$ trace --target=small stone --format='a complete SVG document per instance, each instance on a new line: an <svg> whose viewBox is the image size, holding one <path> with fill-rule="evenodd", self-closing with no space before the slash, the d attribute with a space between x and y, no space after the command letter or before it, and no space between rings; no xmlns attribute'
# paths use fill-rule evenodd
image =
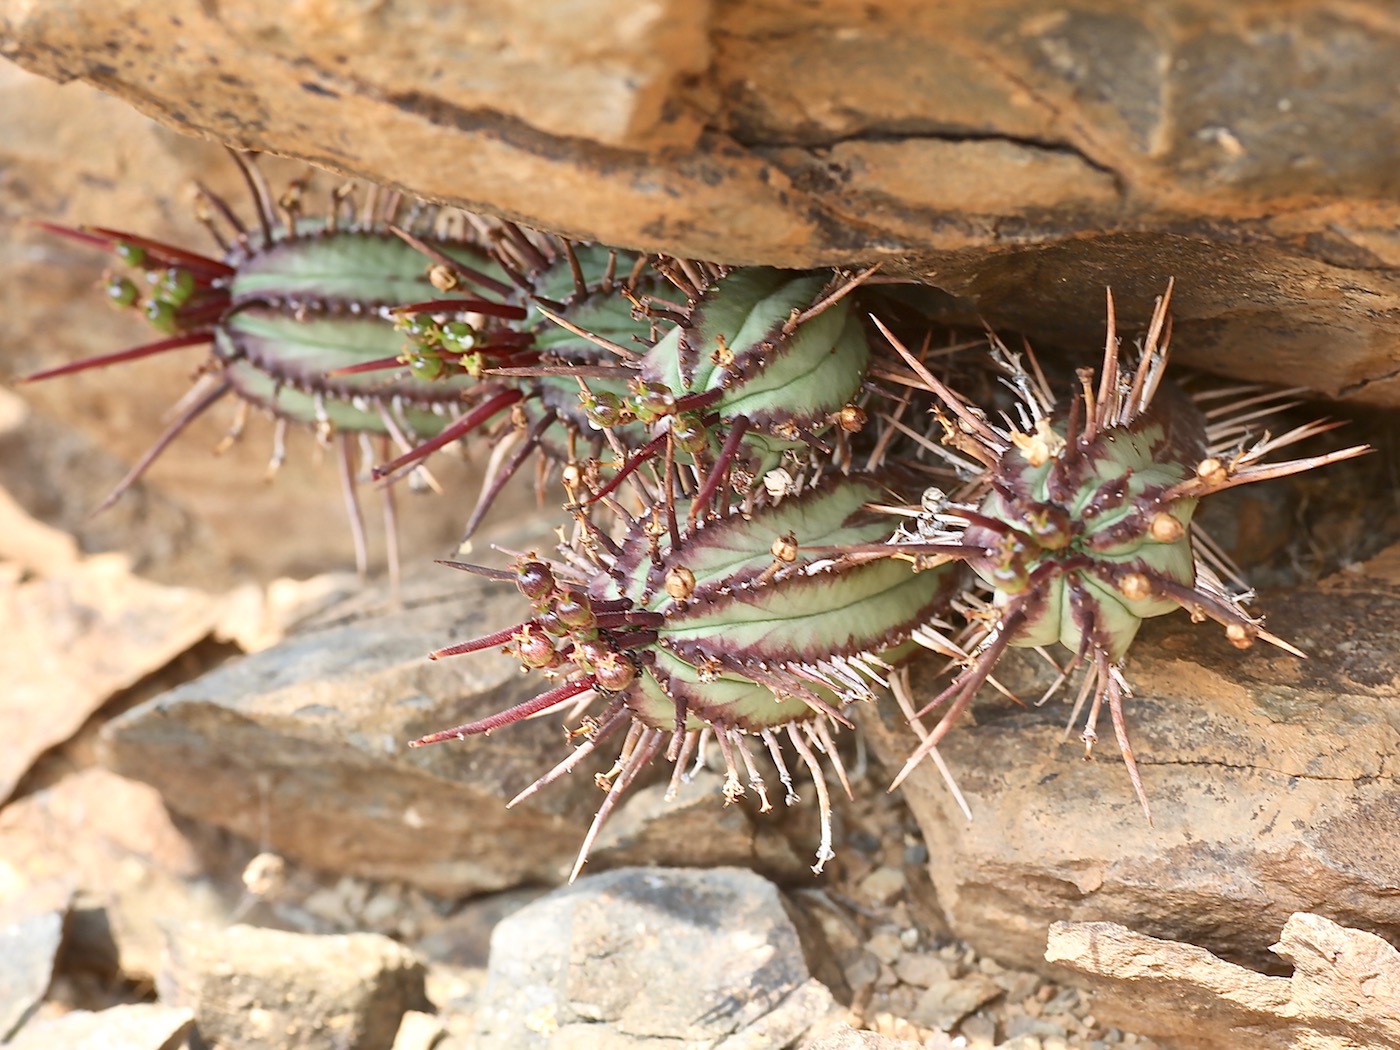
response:
<svg viewBox="0 0 1400 1050"><path fill-rule="evenodd" d="M5 1050L133 1050L174 1050L185 1045L193 1027L193 1013L188 1009L156 1004L127 1004L96 1012L76 1010L58 1017L26 1026L13 1041L5 1044Z"/></svg>
<svg viewBox="0 0 1400 1050"><path fill-rule="evenodd" d="M1042 978L1037 974L1025 971L1006 971L995 978L998 984L1005 990L1007 1002L1020 1003L1029 999L1036 994L1042 983Z"/></svg>
<svg viewBox="0 0 1400 1050"><path fill-rule="evenodd" d="M435 1014L410 1009L403 1016L391 1050L433 1050L445 1031Z"/></svg>
<svg viewBox="0 0 1400 1050"><path fill-rule="evenodd" d="M1056 989L1053 985L1045 985L1042 991L1047 992L1054 991L1047 999L1045 1003L1045 1013L1051 1015L1071 1012L1078 1008L1083 999L1078 989L1066 987Z"/></svg>
<svg viewBox="0 0 1400 1050"><path fill-rule="evenodd" d="M66 908L37 913L11 922L0 929L0 1042L8 1037L30 1016L43 998L52 978L56 958L62 939Z"/></svg>
<svg viewBox="0 0 1400 1050"><path fill-rule="evenodd" d="M1068 1032L1062 1024L1027 1015L1009 1017L1005 1025L1005 1034L1010 1038L1024 1035L1033 1036L1042 1041L1047 1038L1064 1038Z"/></svg>
<svg viewBox="0 0 1400 1050"><path fill-rule="evenodd" d="M376 934L317 936L244 926L221 928L185 923L169 929L167 964L157 981L162 1001L193 1009L202 1039L232 1050L262 1048L272 1043L316 1050L376 1050L391 1045L406 1010L429 1008L424 992L424 969L411 953L393 941Z"/></svg>
<svg viewBox="0 0 1400 1050"><path fill-rule="evenodd" d="M905 875L901 868L882 866L874 869L860 881L858 889L864 899L876 905L890 905L905 891Z"/></svg>
<svg viewBox="0 0 1400 1050"><path fill-rule="evenodd" d="M904 953L894 964L895 971L901 981L924 989L940 981L948 981L952 976L950 968L944 960L927 953Z"/></svg>
<svg viewBox="0 0 1400 1050"><path fill-rule="evenodd" d="M897 932L885 930L875 932L866 943L866 949L879 960L887 965L892 965L900 956L903 949Z"/></svg>
<svg viewBox="0 0 1400 1050"><path fill-rule="evenodd" d="M949 1032L963 1018L1002 993L1001 989L991 978L975 973L959 979L938 981L930 985L922 995L911 1019L916 1023Z"/></svg>
<svg viewBox="0 0 1400 1050"><path fill-rule="evenodd" d="M843 972L850 987L856 991L874 985L879 978L882 965L871 953L861 950L855 958L843 968Z"/></svg>
<svg viewBox="0 0 1400 1050"><path fill-rule="evenodd" d="M968 1047L974 1050L984 1050L995 1045L996 1037L996 1025L991 1019L980 1014L976 1014L965 1019L959 1026L959 1034L967 1040Z"/></svg>
<svg viewBox="0 0 1400 1050"><path fill-rule="evenodd" d="M743 1040L770 1025L785 1029L791 1022L771 1015L811 979L797 934L774 885L751 872L730 867L708 870L629 868L586 877L517 911L499 923L492 936L488 981L480 1000L474 1046L480 1050L513 1050L544 1046L544 1028L557 1032L558 1046L626 1047L637 1036L710 1045L725 1040Z"/></svg>

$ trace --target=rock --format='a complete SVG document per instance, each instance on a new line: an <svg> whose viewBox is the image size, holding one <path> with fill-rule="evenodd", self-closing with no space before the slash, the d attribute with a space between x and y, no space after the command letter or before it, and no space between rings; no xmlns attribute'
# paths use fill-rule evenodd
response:
<svg viewBox="0 0 1400 1050"><path fill-rule="evenodd" d="M193 1025L193 1016L190 1010L164 1005L139 1003L116 1006L96 1012L77 1010L56 1018L27 1026L13 1041L6 1044L6 1050L50 1050L59 1046L67 1050L177 1050L185 1045Z"/></svg>
<svg viewBox="0 0 1400 1050"><path fill-rule="evenodd" d="M78 906L70 922L69 946L93 967L93 961L111 955L102 968L137 978L155 975L164 941L159 925L168 920L226 921L229 909L207 877L199 851L174 824L159 796L146 786L95 767L64 778L54 786L7 805L0 813L0 888L6 895L41 891L59 884L78 894Z"/></svg>
<svg viewBox="0 0 1400 1050"><path fill-rule="evenodd" d="M997 982L979 973L972 973L962 977L936 980L930 983L918 1000L910 1020L916 1024L949 1032L966 1016L1003 993Z"/></svg>
<svg viewBox="0 0 1400 1050"><path fill-rule="evenodd" d="M926 837L936 898L956 935L991 957L1025 968L1036 965L1047 929L1057 920L1118 922L1153 936L1200 945L1223 958L1263 967L1268 963L1269 934L1295 910L1310 908L1337 920L1394 935L1400 932L1400 856L1387 846L1400 795L1386 758L1400 748L1393 708L1400 658L1391 640L1400 635L1400 551L1393 549L1370 564L1314 587L1260 600L1271 630L1310 654L1305 661L1260 646L1243 654L1231 648L1218 629L1175 615L1150 622L1134 644L1126 672L1135 694L1125 709L1154 820L1149 826L1137 804L1105 722L1094 762L1084 762L1082 744L1060 742L1070 696L1044 708L1021 709L990 695L972 707L978 724L958 726L939 747L971 805L973 823L962 817L937 772L927 763L904 784L904 794ZM899 768L915 739L894 710L865 721L876 751L888 768ZM917 687L927 700L939 687L931 677ZM1002 681L1017 685L1011 665Z"/></svg>
<svg viewBox="0 0 1400 1050"><path fill-rule="evenodd" d="M7 744L0 752L0 801L9 796L25 771L42 752L68 738L112 695L168 663L208 634L219 616L219 598L193 589L164 587L132 576L125 556L108 554L73 564L49 578L6 584L0 581L0 634L6 650L6 688L0 695L0 729Z"/></svg>
<svg viewBox="0 0 1400 1050"><path fill-rule="evenodd" d="M46 576L71 565L78 560L79 553L76 542L71 535L36 520L29 516L7 491L0 487L0 538L0 562L9 562L28 572Z"/></svg>
<svg viewBox="0 0 1400 1050"><path fill-rule="evenodd" d="M509 915L540 898L547 891L529 888L475 897L469 900L428 934L412 944L416 954L432 963L441 963L460 968L485 968L489 958L490 937L496 926Z"/></svg>
<svg viewBox="0 0 1400 1050"><path fill-rule="evenodd" d="M0 1041L7 1039L26 1021L43 998L52 979L57 955L62 939L66 909L40 912L0 926Z"/></svg>
<svg viewBox="0 0 1400 1050"><path fill-rule="evenodd" d="M591 777L611 756L558 781L513 810L504 803L568 754L559 717L537 719L485 737L410 751L406 743L427 732L491 714L536 695L540 684L503 655L489 652L433 662L428 651L509 624L525 610L512 588L429 565L405 584L403 610L387 611L384 591L340 607L279 646L235 661L112 720L103 732L110 767L148 782L181 812L235 831L272 851L328 871L400 881L443 895L456 896L559 880L571 865L601 797Z"/></svg>
<svg viewBox="0 0 1400 1050"><path fill-rule="evenodd" d="M312 1050L376 1050L391 1045L406 1011L426 1009L423 967L407 949L378 934L314 936L239 925L222 928L185 923L170 928L167 961L157 981L162 1001L193 1009L200 1040L230 1049L293 1045Z"/></svg>
<svg viewBox="0 0 1400 1050"><path fill-rule="evenodd" d="M346 18L311 4L185 5L177 15L144 5L77 0L41 5L12 0L0 7L0 53L56 80L86 79L170 125L604 242L724 261L799 266L881 260L889 271L929 277L995 325L1085 347L1101 340L1102 286L1112 283L1126 319L1139 324L1168 275L1177 274L1177 342L1187 360L1253 379L1299 378L1332 395L1396 405L1400 392L1389 351L1400 328L1399 242L1393 158L1400 141L1387 107L1400 46L1387 4L1252 3L1226 17L1205 3L1149 12L1131 4L1021 2L921 12L890 0L830 11L792 0L756 7L669 1L575 3L563 22L526 7L391 5Z"/></svg>
<svg viewBox="0 0 1400 1050"><path fill-rule="evenodd" d="M803 1044L802 1050L919 1050L925 1043L894 1038L868 1031L857 1030L846 1027L810 1043Z"/></svg>
<svg viewBox="0 0 1400 1050"><path fill-rule="evenodd" d="M1055 923L1050 932L1046 958L1086 978L1095 992L1094 1013L1102 1022L1127 1025L1186 1049L1239 1045L1242 1039L1261 1050L1303 1047L1400 1047L1400 1018L1394 1006L1400 999L1400 952L1381 938L1361 930L1349 929L1314 914L1296 913L1289 918L1273 951L1295 967L1292 977L1269 976L1225 962L1200 947L1143 936L1114 923Z"/></svg>
<svg viewBox="0 0 1400 1050"><path fill-rule="evenodd" d="M747 802L726 805L722 793L723 775L704 769L697 775L679 785L674 799L666 801L667 783L658 783L630 793L614 818L610 818L589 858L591 870L634 865L709 867L744 866L778 882L811 881L810 858L799 854L778 828L788 814L783 806L770 814L758 814L756 806Z"/></svg>
<svg viewBox="0 0 1400 1050"><path fill-rule="evenodd" d="M404 1014L392 1046L391 1050L434 1050L445 1033L437 1018L431 1014L420 1011L409 1010Z"/></svg>
<svg viewBox="0 0 1400 1050"><path fill-rule="evenodd" d="M738 1048L789 1045L834 1005L828 992L811 980L797 935L775 887L751 872L727 867L703 871L634 868L589 876L532 904L501 922L493 933L488 981L481 1000L475 1044L480 1048L618 1048L673 1045Z"/></svg>

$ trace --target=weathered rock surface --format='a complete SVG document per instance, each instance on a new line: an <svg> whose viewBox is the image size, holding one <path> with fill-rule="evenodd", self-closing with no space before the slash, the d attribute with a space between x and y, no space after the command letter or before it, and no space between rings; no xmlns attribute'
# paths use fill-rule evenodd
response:
<svg viewBox="0 0 1400 1050"><path fill-rule="evenodd" d="M188 1009L155 1004L127 1004L96 1012L79 1010L25 1027L13 1041L6 1044L7 1050L100 1050L173 1050L184 1046L193 1026L193 1015Z"/></svg>
<svg viewBox="0 0 1400 1050"><path fill-rule="evenodd" d="M451 896L512 887L522 882L554 881L576 853L600 795L584 768L511 811L504 802L568 754L558 719L540 719L492 736L410 752L406 743L424 733L494 713L533 696L539 683L520 674L516 663L496 653L432 662L428 651L497 628L519 611L514 590L431 565L406 585L403 611L388 611L384 592L360 602L365 611L329 615L326 623L273 648L225 665L112 721L104 732L111 767L152 784L177 810L235 831L268 849L325 870L406 882Z"/></svg>
<svg viewBox="0 0 1400 1050"><path fill-rule="evenodd" d="M662 1047L739 1048L789 1045L835 1007L828 990L809 976L801 945L775 886L751 872L727 867L706 871L630 868L584 878L530 905L504 920L493 933L488 981L482 999L474 1045L483 1050Z"/></svg>
<svg viewBox="0 0 1400 1050"><path fill-rule="evenodd" d="M199 851L175 826L159 796L147 786L94 767L64 778L57 785L15 801L0 811L0 894L10 898L47 892L55 885L78 895L67 938L91 967L147 979L156 973L164 941L160 925L166 921L225 920L228 910L205 872ZM99 967L95 961L105 954L116 955Z"/></svg>
<svg viewBox="0 0 1400 1050"><path fill-rule="evenodd" d="M6 744L0 751L0 802L7 798L38 755L72 735L111 695L165 665L209 633L218 619L221 603L217 597L193 589L164 587L132 576L126 557L111 553L73 564L49 578L17 582L0 580L0 649L6 653L6 688L0 692L0 733Z"/></svg>
<svg viewBox="0 0 1400 1050"><path fill-rule="evenodd" d="M429 650L507 626L522 610L514 589L431 565L406 586L404 610L386 612L387 596L377 591L326 614L320 624L271 649L231 663L115 719L103 732L111 768L154 785L176 810L233 830L271 850L324 870L403 882L451 896L559 881L571 865L602 797L592 775L611 764L612 754L600 754L512 810L504 803L569 754L559 716L536 719L488 736L411 751L405 745L422 734L499 712L540 692L540 681L520 674L517 663L495 652L433 662ZM754 831L744 806L725 814L717 791L708 818L727 824L732 834L717 833L718 848L680 842L653 816L654 833L643 834L644 818L624 822L615 845L621 863L694 855L697 863L745 859L778 873L802 866L776 833Z"/></svg>
<svg viewBox="0 0 1400 1050"><path fill-rule="evenodd" d="M50 984L57 955L63 936L66 909L44 911L18 918L0 926L0 1040L6 1040L28 1018L44 996Z"/></svg>
<svg viewBox="0 0 1400 1050"><path fill-rule="evenodd" d="M795 266L882 260L889 270L926 276L996 324L1087 347L1098 340L1103 285L1112 282L1128 320L1140 322L1169 274L1178 276L1177 343L1187 358L1240 376L1304 378L1325 392L1388 405L1400 402L1394 343L1400 328L1400 217L1394 160L1400 141L1392 83L1400 42L1394 7L1380 0L1347 5L1185 2L1164 10L1129 4L1002 2L915 10L898 0L816 7L793 0L764 5L592 0L546 16L530 7L396 2L350 16L315 3L218 5L8 1L0 6L0 53L53 79L85 79L167 123L577 235L684 255Z"/></svg>
<svg viewBox="0 0 1400 1050"><path fill-rule="evenodd" d="M1247 1045L1265 1050L1340 1050L1352 1047L1400 1047L1400 951L1376 935L1341 926L1317 915L1298 913L1289 918L1273 951L1295 967L1292 977L1267 976L1220 960L1201 947L1150 938L1112 923L1057 923L1051 928L1046 959L1086 977L1095 992L1094 1013L1109 1024L1119 1023L1168 1040L1185 1050Z"/></svg>
<svg viewBox="0 0 1400 1050"><path fill-rule="evenodd" d="M1400 629L1400 550L1393 548L1371 562L1316 586L1259 603L1270 615L1268 627L1310 654L1303 661L1261 645L1244 654L1231 649L1217 628L1174 616L1151 623L1135 643L1126 671L1136 694L1125 707L1155 824L1145 821L1105 724L1094 762L1085 763L1079 742L1061 743L1067 701L1023 710L990 696L973 709L978 724L958 726L940 748L973 809L974 822L965 821L938 775L927 763L906 782L904 795L924 831L937 898L955 934L997 959L1031 966L1053 921L1116 922L1153 936L1197 944L1233 961L1267 967L1269 939L1293 911L1310 910L1339 922L1393 935L1400 933L1400 855L1392 848L1400 789L1391 767L1400 742L1394 707L1400 660L1392 643ZM915 739L894 712L864 722L886 764L897 769ZM919 687L930 699L938 686L929 679Z"/></svg>
<svg viewBox="0 0 1400 1050"><path fill-rule="evenodd" d="M803 1046L803 1050L915 1050L926 1046L925 1043L889 1037L869 1031L860 1031L846 1027Z"/></svg>
<svg viewBox="0 0 1400 1050"><path fill-rule="evenodd" d="M426 1008L423 967L410 952L388 938L373 934L314 936L243 926L225 928L184 926L171 928L168 959L157 982L163 1002L192 1009L201 1040L228 1049L294 1046L314 1050L379 1050L391 1044L407 1010Z"/></svg>

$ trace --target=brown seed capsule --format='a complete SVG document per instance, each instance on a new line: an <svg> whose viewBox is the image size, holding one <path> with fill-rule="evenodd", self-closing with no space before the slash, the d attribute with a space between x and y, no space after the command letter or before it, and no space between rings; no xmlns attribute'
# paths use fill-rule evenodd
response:
<svg viewBox="0 0 1400 1050"><path fill-rule="evenodd" d="M597 660L594 673L599 688L606 692L617 692L625 689L635 680L637 672L636 665L629 657L615 652L606 652Z"/></svg>
<svg viewBox="0 0 1400 1050"><path fill-rule="evenodd" d="M854 405L845 405L835 415L835 422L840 429L847 433L856 433L863 429L867 422L867 413L859 407Z"/></svg>
<svg viewBox="0 0 1400 1050"><path fill-rule="evenodd" d="M1151 596L1152 592L1151 582L1146 575L1139 573L1129 573L1118 579L1118 589L1129 601L1141 601Z"/></svg>
<svg viewBox="0 0 1400 1050"><path fill-rule="evenodd" d="M514 653L525 667L540 669L549 665L554 661L555 655L554 644L546 633L527 624L511 637Z"/></svg>
<svg viewBox="0 0 1400 1050"><path fill-rule="evenodd" d="M673 566L666 574L664 586L667 594L677 601L683 601L689 599L696 589L696 578L691 570L683 566Z"/></svg>
<svg viewBox="0 0 1400 1050"><path fill-rule="evenodd" d="M1154 515L1150 522L1149 533L1153 540L1160 543L1167 544L1178 542L1185 534L1185 528L1178 518L1167 512L1163 511Z"/></svg>
<svg viewBox="0 0 1400 1050"><path fill-rule="evenodd" d="M581 669L591 674L597 667L612 651L603 641L596 639L577 641L572 654L573 662Z"/></svg>
<svg viewBox="0 0 1400 1050"><path fill-rule="evenodd" d="M587 630L593 628L597 622L590 600L586 594L576 591L568 591L560 595L554 606L554 612L561 622L570 628L580 630Z"/></svg>
<svg viewBox="0 0 1400 1050"><path fill-rule="evenodd" d="M530 559L521 562L516 568L516 579L517 587L524 596L533 603L542 602L554 589L556 581L551 569L547 564L538 560Z"/></svg>
<svg viewBox="0 0 1400 1050"><path fill-rule="evenodd" d="M1196 476L1211 485L1223 484L1229 477L1227 468L1220 460L1214 457L1208 457L1200 462L1196 469Z"/></svg>
<svg viewBox="0 0 1400 1050"><path fill-rule="evenodd" d="M1248 649L1254 644L1255 638L1254 632L1242 624L1231 624L1226 627L1226 636L1233 646L1240 649Z"/></svg>
<svg viewBox="0 0 1400 1050"><path fill-rule="evenodd" d="M581 467L576 463L567 463L561 471L561 481L567 490L575 490L582 486L584 478L584 473Z"/></svg>
<svg viewBox="0 0 1400 1050"><path fill-rule="evenodd" d="M460 285L456 274L449 266L438 264L431 267L428 274L429 281L434 288L441 292L447 292L455 290Z"/></svg>
<svg viewBox="0 0 1400 1050"><path fill-rule="evenodd" d="M788 563L794 562L798 556L799 548L795 534L788 533L775 540L770 549L774 558L781 562Z"/></svg>

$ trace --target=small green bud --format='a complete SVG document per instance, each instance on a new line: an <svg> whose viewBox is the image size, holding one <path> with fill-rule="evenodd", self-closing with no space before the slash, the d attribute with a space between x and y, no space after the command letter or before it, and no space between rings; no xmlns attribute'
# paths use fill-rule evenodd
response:
<svg viewBox="0 0 1400 1050"><path fill-rule="evenodd" d="M133 306L137 301L139 294L137 286L129 278L118 276L110 276L105 283L104 290L110 302L115 306L124 308Z"/></svg>
<svg viewBox="0 0 1400 1050"><path fill-rule="evenodd" d="M176 331L178 323L176 306L162 299L151 299L146 303L145 310L146 318L154 327L163 332L172 333Z"/></svg>
<svg viewBox="0 0 1400 1050"><path fill-rule="evenodd" d="M118 258L128 265L137 268L144 266L147 257L145 249L127 242L118 241L113 249Z"/></svg>
<svg viewBox="0 0 1400 1050"><path fill-rule="evenodd" d="M708 434L698 420L688 415L679 415L672 420L671 432L678 446L687 453L695 455L705 450L709 444Z"/></svg>
<svg viewBox="0 0 1400 1050"><path fill-rule="evenodd" d="M436 380L442 376L444 369L444 362L439 356L428 354L410 354L407 362L410 373L419 380L428 381Z"/></svg>
<svg viewBox="0 0 1400 1050"><path fill-rule="evenodd" d="M195 292L195 279L191 271L173 267L164 271L155 289L156 295L177 308L185 304Z"/></svg>
<svg viewBox="0 0 1400 1050"><path fill-rule="evenodd" d="M580 402L591 425L598 429L609 429L626 422L628 413L622 400L614 394L605 391L601 393L580 393Z"/></svg>
<svg viewBox="0 0 1400 1050"><path fill-rule="evenodd" d="M442 325L439 338L444 349L453 353L464 353L474 348L477 342L477 331L470 325L459 320Z"/></svg>

